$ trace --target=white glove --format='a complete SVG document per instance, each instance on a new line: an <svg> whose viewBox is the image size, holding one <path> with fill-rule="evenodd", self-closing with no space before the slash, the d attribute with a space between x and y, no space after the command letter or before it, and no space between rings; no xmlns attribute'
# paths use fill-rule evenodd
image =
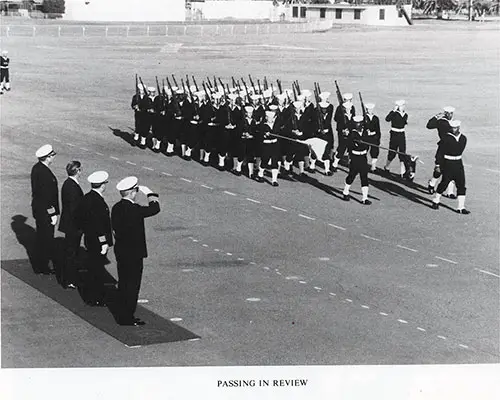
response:
<svg viewBox="0 0 500 400"><path fill-rule="evenodd" d="M153 193L152 190L145 186L143 186L139 185L139 190L147 196L148 195L152 193Z"/></svg>
<svg viewBox="0 0 500 400"><path fill-rule="evenodd" d="M105 255L107 252L109 247L108 244L104 244L101 246L101 250L100 254Z"/></svg>
<svg viewBox="0 0 500 400"><path fill-rule="evenodd" d="M52 216L51 217L51 224L55 226L57 222L57 217L58 216L54 215Z"/></svg>

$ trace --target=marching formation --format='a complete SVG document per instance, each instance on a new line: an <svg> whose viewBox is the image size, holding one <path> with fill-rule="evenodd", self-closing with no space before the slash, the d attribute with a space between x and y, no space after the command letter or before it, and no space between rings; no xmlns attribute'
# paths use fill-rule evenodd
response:
<svg viewBox="0 0 500 400"><path fill-rule="evenodd" d="M343 200L350 201L349 190L356 176L360 176L362 191L362 204L371 205L368 195L368 172L377 172L377 164L381 146L380 120L374 111L375 103L364 103L360 92L361 113L356 114L353 93L342 93L336 81L337 107L330 102L331 92L321 91L319 83L314 83L314 90L301 89L298 81L293 81L291 89L284 89L279 79L275 85L265 79L237 79L231 78L231 86L216 77L206 79L198 86L195 77L177 80L172 74L173 86L168 77L160 84L156 77L156 86L146 86L138 75L131 104L135 116L134 141L140 147L149 147L156 152L162 152L169 156L177 154L189 161L195 156L205 167L213 163L220 170L228 170L237 175L243 175L245 165L247 177L263 183L265 169L270 171L272 186L279 186L277 177L294 174L293 167L299 168L295 176L303 177L306 172L315 174L317 162L323 163L325 175L332 176L347 153L349 172L345 180ZM444 112L432 117L427 126L428 129L438 129L439 139L435 170L428 187L429 193L435 193L434 208L438 208L441 194L447 190L449 196L454 198L452 181L457 185L458 203L457 213L469 214L465 207L465 178L461 158L466 139L459 131L460 122L452 120L454 109L446 106ZM390 124L390 138L387 159L383 172L389 173L390 163L398 156L400 163L399 176L410 183L415 177L417 157L406 153L405 127L408 123L405 100L397 100L394 107L384 119ZM451 137L464 145L459 149L452 145ZM335 141L332 122L336 124L337 146L334 152ZM435 189L437 181L442 174L441 184ZM455 164L462 165L460 172Z"/></svg>

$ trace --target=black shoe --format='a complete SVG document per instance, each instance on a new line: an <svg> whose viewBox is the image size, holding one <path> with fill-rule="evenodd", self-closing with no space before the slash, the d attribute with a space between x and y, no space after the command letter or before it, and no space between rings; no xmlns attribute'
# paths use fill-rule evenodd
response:
<svg viewBox="0 0 500 400"><path fill-rule="evenodd" d="M350 199L350 195L348 195L344 194L343 197L344 202L345 201L349 201Z"/></svg>
<svg viewBox="0 0 500 400"><path fill-rule="evenodd" d="M273 187L278 187L279 185L279 183L277 182L273 182L271 183Z"/></svg>
<svg viewBox="0 0 500 400"><path fill-rule="evenodd" d="M186 156L183 158L187 161L191 161L192 159L192 157L190 156Z"/></svg>
<svg viewBox="0 0 500 400"><path fill-rule="evenodd" d="M457 213L467 215L471 213L469 210L465 209L459 209L461 210L457 210L456 209Z"/></svg>
<svg viewBox="0 0 500 400"><path fill-rule="evenodd" d="M332 171L335 172L339 171L338 170L338 167L332 167Z"/></svg>
<svg viewBox="0 0 500 400"><path fill-rule="evenodd" d="M437 210L439 209L439 203L437 203L433 202L432 205L432 209Z"/></svg>
<svg viewBox="0 0 500 400"><path fill-rule="evenodd" d="M452 193L453 194L443 194L444 197L451 199L456 199L457 197L456 195Z"/></svg>
<svg viewBox="0 0 500 400"><path fill-rule="evenodd" d="M171 157L175 155L175 153L173 152L165 152L165 155L169 157Z"/></svg>
<svg viewBox="0 0 500 400"><path fill-rule="evenodd" d="M307 168L306 171L312 174L313 174L317 171L316 170L311 168Z"/></svg>
<svg viewBox="0 0 500 400"><path fill-rule="evenodd" d="M428 185L428 189L427 187L429 194L433 194L435 193L435 189L434 186Z"/></svg>
<svg viewBox="0 0 500 400"><path fill-rule="evenodd" d="M373 203L369 200L367 199L361 202L363 203L361 204L366 205L370 205Z"/></svg>
<svg viewBox="0 0 500 400"><path fill-rule="evenodd" d="M147 323L142 320L138 318L134 318L133 321L136 325L141 326L145 325Z"/></svg>

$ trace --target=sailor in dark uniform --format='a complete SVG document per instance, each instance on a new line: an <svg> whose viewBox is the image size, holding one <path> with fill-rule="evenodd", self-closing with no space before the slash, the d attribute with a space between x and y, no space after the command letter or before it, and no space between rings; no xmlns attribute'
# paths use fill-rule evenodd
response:
<svg viewBox="0 0 500 400"><path fill-rule="evenodd" d="M271 170L272 186L279 186L278 182L280 149L278 141L276 137L271 134L275 132L275 124L276 110L277 106L270 106L270 110L265 113L266 117L265 122L261 123L257 129L261 129L262 141L262 156L258 174L259 180L263 182L264 173L264 169L269 167Z"/></svg>
<svg viewBox="0 0 500 400"><path fill-rule="evenodd" d="M352 119L354 116L356 111L352 101L353 97L352 93L343 93L343 104L338 106L335 111L334 117L338 138L338 143L332 166L334 172L337 170L339 162L343 157L347 149L348 137L352 123Z"/></svg>
<svg viewBox="0 0 500 400"><path fill-rule="evenodd" d="M49 268L49 259L54 265L54 229L60 213L59 209L58 184L57 179L49 167L53 161L56 154L51 145L47 144L39 148L35 154L39 161L33 167L31 171L32 202L31 203L33 216L36 223L36 254L33 267L36 274L49 274L53 272Z"/></svg>
<svg viewBox="0 0 500 400"><path fill-rule="evenodd" d="M238 157L237 161L236 170L240 172L244 161L246 161L248 169L248 177L252 179L255 178L254 169L257 154L256 149L256 123L253 117L253 106L245 106L245 116L243 122L242 134L241 138L242 146L241 153Z"/></svg>
<svg viewBox="0 0 500 400"><path fill-rule="evenodd" d="M65 234L64 244L65 250L65 261L63 266L62 283L65 288L75 289L77 282L77 257L79 252L82 235L82 231L76 226L75 215L77 209L83 197L83 192L78 180L82 170L80 161L72 161L65 166L68 177L62 185L61 193L62 211L59 226L59 230Z"/></svg>
<svg viewBox="0 0 500 400"><path fill-rule="evenodd" d="M4 50L0 58L0 94L3 94L4 90L9 91L10 91L10 82L9 69L10 59L8 56L8 51Z"/></svg>
<svg viewBox="0 0 500 400"><path fill-rule="evenodd" d="M442 193L445 191L451 181L455 182L457 189L458 206L456 211L460 214L470 214L469 210L465 209L465 199L466 191L464 166L462 160L462 155L467 143L467 138L459 132L461 123L459 120L452 120L449 122L451 131L443 135L439 148L438 160L442 170L442 177L441 181L437 187L433 203L433 209L439 209L439 205Z"/></svg>
<svg viewBox="0 0 500 400"><path fill-rule="evenodd" d="M147 249L145 233L144 219L160 213L160 206L158 200L158 195L145 186L139 186L137 177L127 177L119 182L116 187L119 191L122 199L113 206L111 214L113 229L115 237L115 252L117 263L119 302L118 324L128 326L136 326L143 325L146 323L134 317L141 284L143 269L143 261L147 256ZM135 202L138 190L147 196L149 204L145 206L140 205Z"/></svg>
<svg viewBox="0 0 500 400"><path fill-rule="evenodd" d="M453 119L455 108L451 106L446 106L441 113L437 114L431 118L428 122L426 126L427 129L436 129L439 137L438 146L435 157L435 164L432 178L428 181L428 190L431 195L435 192L436 183L442 174L441 171L441 167L438 162L438 155L440 152L439 148L442 139L447 133L451 131L451 128L448 122ZM453 184L454 183L450 182L447 192L447 197L455 198Z"/></svg>
<svg viewBox="0 0 500 400"><path fill-rule="evenodd" d="M134 111L134 120L135 124L134 135L134 141L137 142L139 141L140 132L142 131L145 122L144 111L142 108L141 104L144 100L145 95L143 85L139 84L136 92L132 98L131 107Z"/></svg>
<svg viewBox="0 0 500 400"><path fill-rule="evenodd" d="M364 122L364 127L366 131L366 141L371 144L369 151L371 159L371 172L376 172L376 166L380 150L379 146L380 146L381 135L380 126L380 122L378 116L374 114L374 110L375 104L371 103L365 103L366 113L366 119Z"/></svg>
<svg viewBox="0 0 500 400"><path fill-rule="evenodd" d="M316 136L326 141L327 143L323 154L316 154L324 164L325 175L330 176L333 174L331 170L331 160L334 143L334 139L332 125L332 120L334 108L332 104L327 101L330 96L330 92L322 92L318 95L321 101L317 104L316 111L321 122L321 127L318 127L318 132ZM315 168L316 158L311 158L310 165L310 169L314 171Z"/></svg>
<svg viewBox="0 0 500 400"><path fill-rule="evenodd" d="M363 116L354 116L352 128L350 133L348 136L348 146L350 157L349 172L345 180L345 184L343 192L343 198L346 202L350 200L349 190L357 174L360 175L362 194L362 204L370 206L371 202L368 198L368 173L369 167L367 161L368 145L359 141L366 142L366 131L363 127Z"/></svg>
<svg viewBox="0 0 500 400"><path fill-rule="evenodd" d="M406 100L397 100L395 103L395 108L389 112L385 119L386 121L391 123L389 149L397 151L401 153L406 153L406 148L405 127L408 123L408 115L405 110ZM405 176L406 170L407 157L402 154L398 155L400 162L400 174L402 178ZM396 156L395 151L388 151L387 160L384 170L388 173L390 164Z"/></svg>
<svg viewBox="0 0 500 400"><path fill-rule="evenodd" d="M106 293L104 283L104 277L106 273L105 265L109 263L106 255L109 249L113 244L113 238L111 228L111 221L109 208L103 196L105 190L108 182L108 173L104 171L97 171L88 176L88 181L91 185L91 190L84 195L76 211L76 224L79 229L83 231L84 240L84 244L87 251L86 268L86 276L80 288L83 300L89 305L94 306L106 306Z"/></svg>

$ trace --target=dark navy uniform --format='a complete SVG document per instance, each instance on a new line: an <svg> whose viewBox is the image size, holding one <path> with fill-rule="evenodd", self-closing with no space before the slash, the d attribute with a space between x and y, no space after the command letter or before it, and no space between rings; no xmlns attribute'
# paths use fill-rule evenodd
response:
<svg viewBox="0 0 500 400"><path fill-rule="evenodd" d="M9 69L10 59L6 54L2 54L0 58L0 94L3 94L4 87L8 92L10 89L10 82Z"/></svg>
<svg viewBox="0 0 500 400"><path fill-rule="evenodd" d="M393 110L388 113L385 119L386 121L391 123L389 148L392 150L398 151L402 153L406 153L406 148L405 127L408 122L408 114L405 112L401 112ZM390 150L387 157L389 163L391 161L396 157L396 153ZM398 156L401 162L405 162L405 158L401 153Z"/></svg>
<svg viewBox="0 0 500 400"><path fill-rule="evenodd" d="M144 219L159 213L160 207L156 193L148 194L149 206L142 206L130 200L126 199L121 200L113 206L111 215L112 223L116 241L114 250L116 255L119 284L118 288L120 301L119 323L124 324L129 324L133 323L139 294L143 270L143 261L147 256L147 250L145 232Z"/></svg>
<svg viewBox="0 0 500 400"><path fill-rule="evenodd" d="M82 290L82 296L85 302L91 305L104 305L105 297L104 278L105 272L105 265L109 262L105 254L101 254L104 245L111 247L113 244L113 240L109 207L101 194L93 189L84 195L76 211L76 217L77 227L83 231L84 243L87 251L86 268L86 278Z"/></svg>
<svg viewBox="0 0 500 400"><path fill-rule="evenodd" d="M335 171L339 162L343 157L347 149L348 145L348 137L350 130L352 127L352 119L355 114L355 108L353 104L347 109L342 105L338 105L335 111L334 119L336 123L336 127L338 138L338 143L334 158L333 167Z"/></svg>
<svg viewBox="0 0 500 400"><path fill-rule="evenodd" d="M68 177L62 185L61 194L62 209L59 227L59 231L65 233L65 262L62 277L63 285L71 284L75 284L77 280L77 257L83 232L77 227L75 219L76 211L83 197L83 192L79 184L75 179Z"/></svg>
<svg viewBox="0 0 500 400"><path fill-rule="evenodd" d="M31 203L33 216L36 223L36 235L37 239L36 246L36 255L33 267L35 273L42 273L46 274L50 273L48 263L50 259L54 264L54 226L51 222L51 217L60 215L58 192L58 183L56 178L48 166L47 166L40 161L32 167L31 174L32 202Z"/></svg>
<svg viewBox="0 0 500 400"><path fill-rule="evenodd" d="M372 145L369 149L370 156L372 160L372 171L375 171L376 167L376 163L379 155L380 149L379 149L381 137L380 122L378 116L368 113L364 122L364 126L366 131L366 141Z"/></svg>

